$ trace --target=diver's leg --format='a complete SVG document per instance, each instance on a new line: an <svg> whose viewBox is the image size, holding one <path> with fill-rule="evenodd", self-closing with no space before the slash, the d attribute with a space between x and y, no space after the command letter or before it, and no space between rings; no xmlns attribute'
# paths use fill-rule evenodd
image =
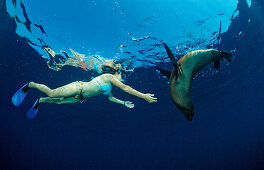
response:
<svg viewBox="0 0 264 170"><path fill-rule="evenodd" d="M46 97L42 97L39 99L39 103L54 103L58 102L62 99L64 98L56 98Z"/></svg>
<svg viewBox="0 0 264 170"><path fill-rule="evenodd" d="M46 97L42 97L39 99L39 103L48 103L63 104L69 104L79 102L80 100L73 97L65 98L56 98Z"/></svg>
<svg viewBox="0 0 264 170"><path fill-rule="evenodd" d="M34 88L44 93L49 96L51 95L52 91L52 89L51 89L45 85L43 84L39 84L34 82L30 82L28 86L30 87L28 88Z"/></svg>
<svg viewBox="0 0 264 170"><path fill-rule="evenodd" d="M71 83L61 87L55 89L51 89L45 85L44 84L40 84L32 82L29 83L29 88L35 88L40 91L44 93L50 97L71 97L79 94L80 92L80 83L76 82Z"/></svg>

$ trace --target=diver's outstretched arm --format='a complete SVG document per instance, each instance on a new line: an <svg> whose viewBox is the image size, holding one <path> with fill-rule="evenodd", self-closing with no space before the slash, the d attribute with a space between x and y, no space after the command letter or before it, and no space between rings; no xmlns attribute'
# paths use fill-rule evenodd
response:
<svg viewBox="0 0 264 170"><path fill-rule="evenodd" d="M113 76L112 75L111 82L113 84L127 93L131 94L132 95L137 96L137 97L145 99L147 102L152 103L157 102L157 98L154 97L154 94L150 94L148 93L144 94L134 89L129 86L126 85L121 82L116 78Z"/></svg>
<svg viewBox="0 0 264 170"><path fill-rule="evenodd" d="M120 104L124 105L129 108L133 108L134 106L134 104L132 102L128 101L123 101L118 99L114 97L113 96L111 92L110 92L108 96L109 101Z"/></svg>

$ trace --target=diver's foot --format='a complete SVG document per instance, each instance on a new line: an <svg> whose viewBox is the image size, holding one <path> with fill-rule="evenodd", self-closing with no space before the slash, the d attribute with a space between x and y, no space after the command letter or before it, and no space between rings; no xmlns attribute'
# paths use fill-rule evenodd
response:
<svg viewBox="0 0 264 170"><path fill-rule="evenodd" d="M34 81L33 83L32 81L28 83L28 87L31 88L34 86Z"/></svg>
<svg viewBox="0 0 264 170"><path fill-rule="evenodd" d="M25 93L27 93L30 88L29 85L29 83L25 84L22 88L22 91Z"/></svg>

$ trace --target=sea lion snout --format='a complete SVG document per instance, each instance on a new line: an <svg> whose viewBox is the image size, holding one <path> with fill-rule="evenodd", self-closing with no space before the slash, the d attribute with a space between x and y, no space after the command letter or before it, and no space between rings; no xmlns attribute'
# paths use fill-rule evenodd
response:
<svg viewBox="0 0 264 170"><path fill-rule="evenodd" d="M192 104L191 105L184 107L177 105L176 105L179 109L184 115L188 121L192 121L192 119L194 115L194 108Z"/></svg>

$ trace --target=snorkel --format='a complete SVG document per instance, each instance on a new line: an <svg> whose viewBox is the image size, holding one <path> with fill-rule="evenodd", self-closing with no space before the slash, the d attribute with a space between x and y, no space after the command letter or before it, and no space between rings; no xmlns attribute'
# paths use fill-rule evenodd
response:
<svg viewBox="0 0 264 170"><path fill-rule="evenodd" d="M101 74L107 74L105 73L113 74L114 75L117 71L113 68L109 66L103 65L101 66L102 72Z"/></svg>
<svg viewBox="0 0 264 170"><path fill-rule="evenodd" d="M125 75L129 73L127 72L133 72L134 70L134 69L131 64L132 63L128 63L130 62L124 60L122 61L123 60L119 61L115 60L113 62L113 68L117 68L118 66L118 70L120 74L125 74ZM129 70L128 68L129 66Z"/></svg>

